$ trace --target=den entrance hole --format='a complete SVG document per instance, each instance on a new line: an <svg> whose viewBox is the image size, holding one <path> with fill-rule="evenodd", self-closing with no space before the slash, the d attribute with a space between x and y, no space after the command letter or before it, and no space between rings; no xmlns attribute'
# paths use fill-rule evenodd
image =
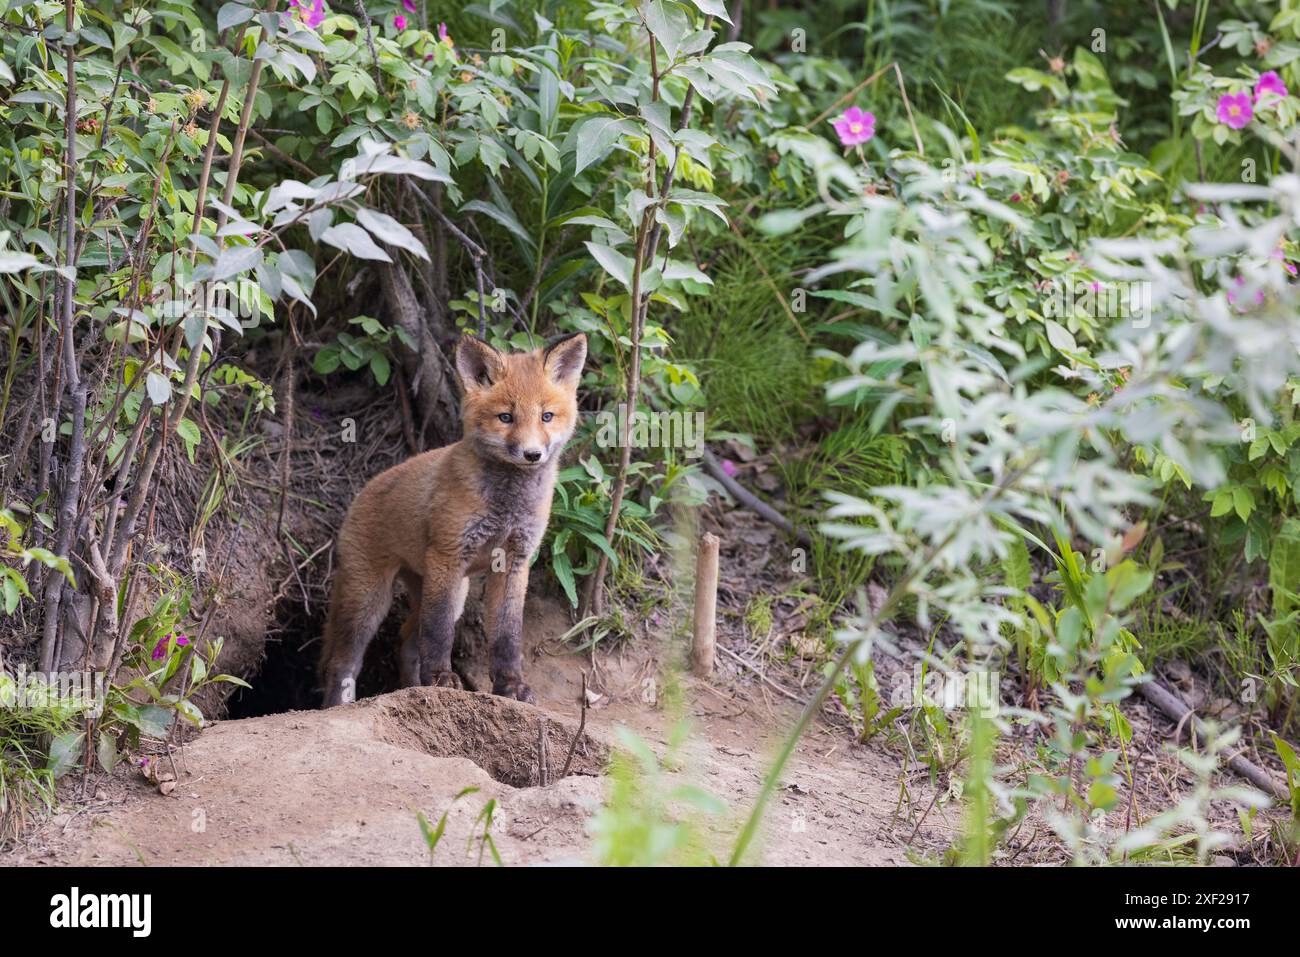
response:
<svg viewBox="0 0 1300 957"><path fill-rule="evenodd" d="M226 702L226 719L237 719L258 717L290 711L319 709L322 703L317 667L320 654L326 608L323 604L308 611L301 602L285 599L277 607L273 627L267 634L263 658L255 673L245 678L252 687L238 689ZM357 695L359 699L399 689L397 653L398 634L405 609L391 613L368 649L358 682Z"/></svg>
<svg viewBox="0 0 1300 957"><path fill-rule="evenodd" d="M317 671L326 613L325 603L313 604L309 610L300 601L284 598L276 608L273 627L267 633L263 658L255 673L245 678L253 687L236 691L226 702L226 719L252 718L295 710L319 709L323 700ZM408 610L406 599L399 587L389 615L368 648L357 684L357 700L400 689L398 651L400 629ZM478 609L481 602L481 589L472 587L458 628L452 664L468 690L484 690L482 671L486 668L487 650Z"/></svg>

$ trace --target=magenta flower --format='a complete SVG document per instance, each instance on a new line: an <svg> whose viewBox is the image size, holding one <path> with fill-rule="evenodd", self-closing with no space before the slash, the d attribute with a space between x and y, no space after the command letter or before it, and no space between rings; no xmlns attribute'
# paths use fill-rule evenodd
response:
<svg viewBox="0 0 1300 957"><path fill-rule="evenodd" d="M303 25L313 29L320 25L325 16L323 0L313 0L309 6L308 0L290 0L290 5L296 12L296 16Z"/></svg>
<svg viewBox="0 0 1300 957"><path fill-rule="evenodd" d="M402 0L402 5L407 12L414 14L416 11L416 6L414 0Z"/></svg>
<svg viewBox="0 0 1300 957"><path fill-rule="evenodd" d="M393 21L393 25L398 32L406 30L407 25L407 20L405 16L399 14L394 16Z"/></svg>
<svg viewBox="0 0 1300 957"><path fill-rule="evenodd" d="M1256 106L1266 99L1271 103L1288 95L1288 91L1283 81L1276 71L1267 71L1260 76L1254 89L1254 101Z"/></svg>
<svg viewBox="0 0 1300 957"><path fill-rule="evenodd" d="M449 34L447 26L444 22L440 22L437 31L440 44L446 47L453 59L459 61L460 57L456 50L453 38Z"/></svg>
<svg viewBox="0 0 1300 957"><path fill-rule="evenodd" d="M1250 95L1244 92L1237 94L1224 94L1218 101L1216 114L1218 121L1234 129L1242 129L1253 118L1253 111Z"/></svg>
<svg viewBox="0 0 1300 957"><path fill-rule="evenodd" d="M170 633L161 638L156 645L152 653L152 660L158 661L162 660L166 657L170 640L174 635ZM175 635L175 641L177 646L187 646L190 640L183 634Z"/></svg>
<svg viewBox="0 0 1300 957"><path fill-rule="evenodd" d="M854 106L848 109L832 123L842 145L846 147L861 145L869 141L874 135L875 118L873 114Z"/></svg>
<svg viewBox="0 0 1300 957"><path fill-rule="evenodd" d="M728 458L721 461L721 467L724 473L729 477L734 477L737 473L737 468L734 462Z"/></svg>

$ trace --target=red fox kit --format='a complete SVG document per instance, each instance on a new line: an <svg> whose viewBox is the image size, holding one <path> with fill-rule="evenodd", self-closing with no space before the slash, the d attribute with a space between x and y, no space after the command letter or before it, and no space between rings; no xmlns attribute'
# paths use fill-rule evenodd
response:
<svg viewBox="0 0 1300 957"><path fill-rule="evenodd" d="M339 535L338 558L320 663L326 707L353 700L365 650L391 607L394 579L403 579L411 610L401 629L400 670L402 685L462 686L451 665L454 630L465 604L470 574L488 570L484 621L491 647L490 670L494 693L530 702L535 698L522 676L521 631L529 561L547 526L560 453L575 429L577 415L576 391L588 350L585 335L575 334L552 340L545 348L525 353L501 353L479 338L464 335L455 346L455 366L463 388L463 439L453 444L415 456L369 480L350 507Z"/></svg>

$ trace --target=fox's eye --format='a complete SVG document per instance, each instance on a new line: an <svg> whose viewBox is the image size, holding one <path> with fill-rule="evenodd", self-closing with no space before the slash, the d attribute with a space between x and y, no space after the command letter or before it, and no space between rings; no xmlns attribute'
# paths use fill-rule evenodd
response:
<svg viewBox="0 0 1300 957"><path fill-rule="evenodd" d="M541 414L541 418L543 422L549 422L553 419L554 415L552 412L548 411Z"/></svg>
<svg viewBox="0 0 1300 957"><path fill-rule="evenodd" d="M502 412L497 416L500 421L504 423L509 423L513 422L513 415L510 413L506 413Z"/></svg>

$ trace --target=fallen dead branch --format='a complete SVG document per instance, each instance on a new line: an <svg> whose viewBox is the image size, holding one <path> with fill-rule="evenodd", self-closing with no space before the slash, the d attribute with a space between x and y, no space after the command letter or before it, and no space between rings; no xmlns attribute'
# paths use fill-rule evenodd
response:
<svg viewBox="0 0 1300 957"><path fill-rule="evenodd" d="M1197 735L1208 736L1209 730L1205 724L1182 699L1159 681L1154 679L1141 686L1141 692L1148 701L1181 727L1189 718ZM1271 776L1265 769L1261 768L1239 753L1229 760L1228 766L1239 775L1274 798L1288 802L1290 798L1284 785Z"/></svg>
<svg viewBox="0 0 1300 957"><path fill-rule="evenodd" d="M812 537L806 529L795 527L785 516L750 492L728 475L711 451L705 448L703 454L703 459L706 471L722 485L733 498L766 520L794 537L805 546L812 546Z"/></svg>

